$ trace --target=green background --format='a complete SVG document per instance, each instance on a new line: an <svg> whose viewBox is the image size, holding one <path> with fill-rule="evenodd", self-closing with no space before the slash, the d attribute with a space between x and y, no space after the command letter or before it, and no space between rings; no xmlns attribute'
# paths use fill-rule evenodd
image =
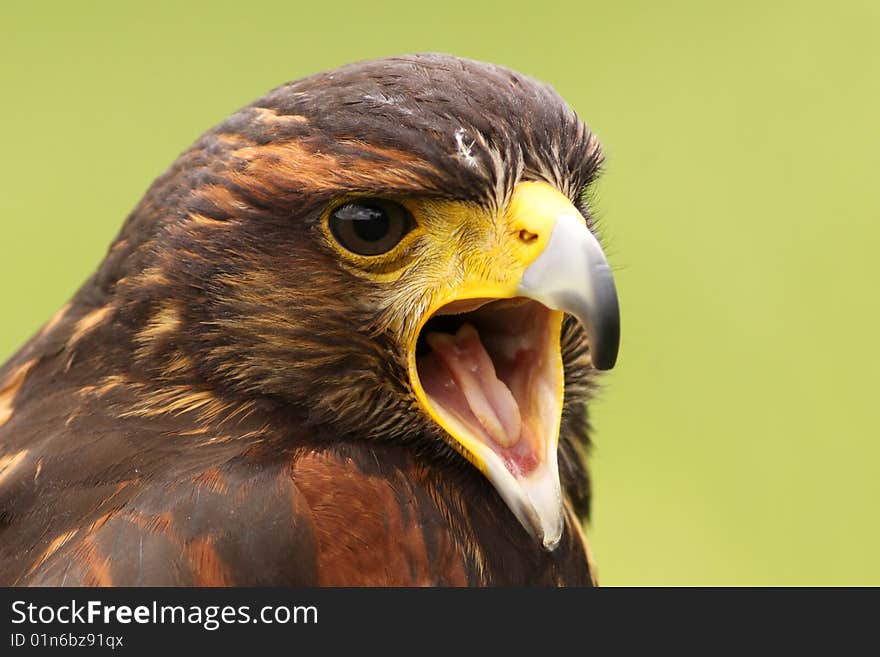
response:
<svg viewBox="0 0 880 657"><path fill-rule="evenodd" d="M347 62L379 55L438 50L504 64L553 84L602 138L608 155L606 175L598 188L598 210L621 295L624 334L620 359L593 411L596 429L595 514L590 533L603 584L880 584L878 368L880 169L880 2L646 2L506 3L448 2L238 2L3 3L0 9L0 291L0 360L9 355L67 299L98 263L123 219L152 180L206 128L283 81Z"/></svg>

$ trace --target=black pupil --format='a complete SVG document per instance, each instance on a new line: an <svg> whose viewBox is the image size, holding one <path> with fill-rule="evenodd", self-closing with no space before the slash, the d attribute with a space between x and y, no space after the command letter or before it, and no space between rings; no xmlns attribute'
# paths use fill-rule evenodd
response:
<svg viewBox="0 0 880 657"><path fill-rule="evenodd" d="M380 240L388 234L390 225L390 220L386 213L381 209L367 206L358 206L355 212L351 212L352 226L354 231L358 238L367 242L374 242Z"/></svg>

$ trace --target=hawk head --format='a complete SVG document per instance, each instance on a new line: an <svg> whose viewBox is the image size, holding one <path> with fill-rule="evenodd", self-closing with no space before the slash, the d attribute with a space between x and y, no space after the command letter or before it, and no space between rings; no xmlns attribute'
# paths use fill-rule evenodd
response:
<svg viewBox="0 0 880 657"><path fill-rule="evenodd" d="M575 503L585 500L581 449L586 438L585 405L594 371L613 367L618 347L618 306L612 276L592 226L586 195L602 161L599 142L551 87L498 66L433 54L380 59L347 66L278 87L204 135L155 183L129 218L96 276L100 293L112 299L114 320L130 328L121 346L131 358L130 371L163 391L192 390L206 389L221 400L257 400L288 409L321 439L401 441L432 457L471 462L492 484L522 525L550 550L558 543L563 525L560 469Z"/></svg>

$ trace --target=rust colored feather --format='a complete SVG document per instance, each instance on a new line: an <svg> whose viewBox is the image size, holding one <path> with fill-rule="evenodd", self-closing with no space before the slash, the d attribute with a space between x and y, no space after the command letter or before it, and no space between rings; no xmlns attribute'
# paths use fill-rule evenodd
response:
<svg viewBox="0 0 880 657"><path fill-rule="evenodd" d="M562 336L567 388L559 457L568 510L562 544L551 554L535 546L485 479L438 439L436 427L413 403L394 325L407 326L386 286L353 276L328 247L317 224L328 203L356 194L436 196L488 208L502 207L518 180L548 181L579 204L603 159L596 138L551 87L501 67L440 55L420 55L363 62L280 86L206 133L156 180L128 218L97 271L67 304L0 370L0 585L590 585L592 578L587 546L578 525L589 509L586 402L592 388L582 335L570 324Z"/></svg>

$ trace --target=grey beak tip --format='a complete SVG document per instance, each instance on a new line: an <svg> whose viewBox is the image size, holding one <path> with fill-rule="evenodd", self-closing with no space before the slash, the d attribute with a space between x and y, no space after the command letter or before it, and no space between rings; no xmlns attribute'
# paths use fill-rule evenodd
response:
<svg viewBox="0 0 880 657"><path fill-rule="evenodd" d="M615 353L610 355L606 353L601 357L596 357L593 361L593 366L596 370L605 371L613 369L616 363L617 354Z"/></svg>
<svg viewBox="0 0 880 657"><path fill-rule="evenodd" d="M596 327L596 335L601 337L595 341L595 348L591 344L591 356L594 368L602 371L612 369L615 365L618 357L620 338L620 324L618 311L605 316L602 325Z"/></svg>
<svg viewBox="0 0 880 657"><path fill-rule="evenodd" d="M595 303L585 311L585 315L581 320L588 328L592 363L594 368L598 370L609 370L614 367L618 355L620 339L620 314L618 296L611 272L607 265L593 270L597 274L594 279Z"/></svg>

